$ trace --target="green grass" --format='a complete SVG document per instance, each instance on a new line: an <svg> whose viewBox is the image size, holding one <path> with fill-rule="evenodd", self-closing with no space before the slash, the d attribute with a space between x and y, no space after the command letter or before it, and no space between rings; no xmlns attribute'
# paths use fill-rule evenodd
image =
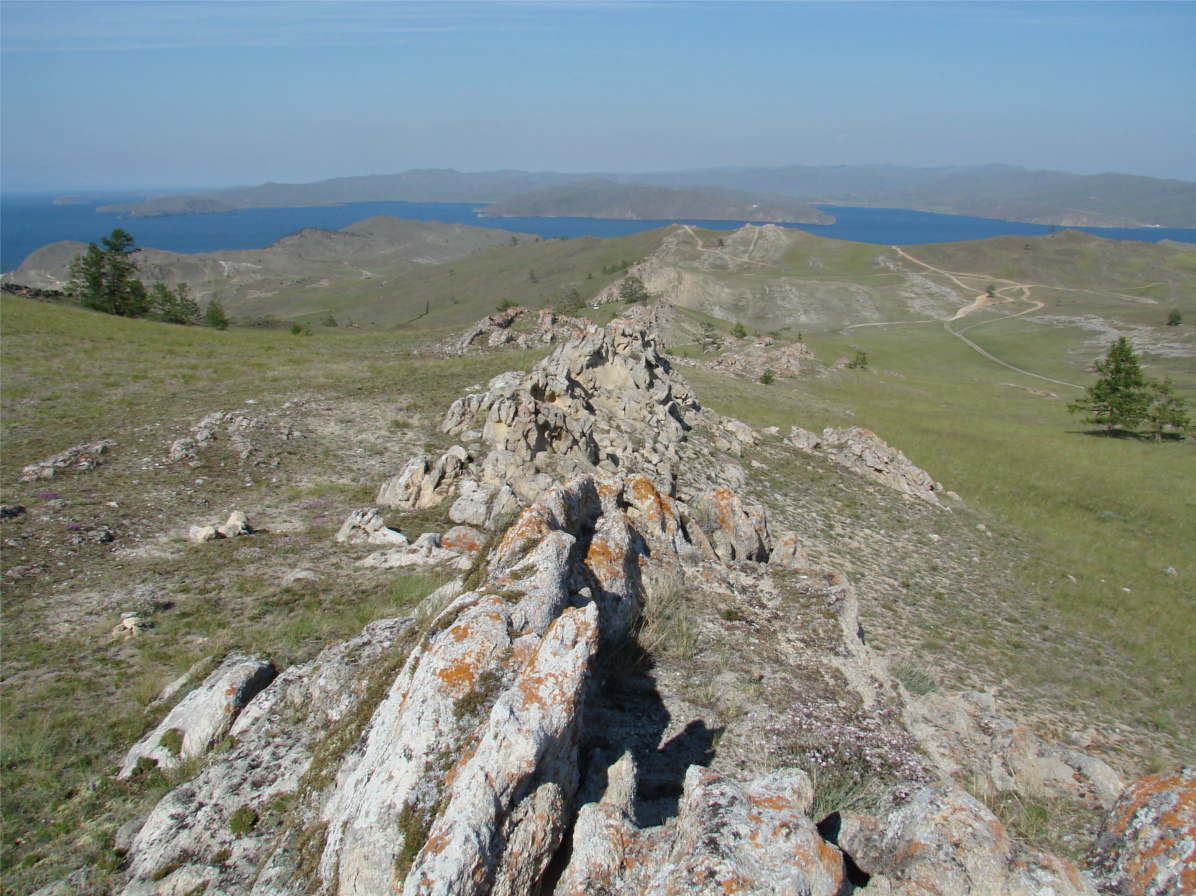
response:
<svg viewBox="0 0 1196 896"><path fill-rule="evenodd" d="M806 337L819 357L828 361L863 348L874 370L896 372L897 377L866 371L841 371L827 377L780 382L769 386L725 379L702 371L686 371L706 404L761 427L798 425L818 432L825 426L861 425L871 429L973 506L998 516L1032 546L1031 560L1018 570L1024 586L1060 615L1071 632L1106 646L1107 655L1095 655L1084 669L1020 669L1016 674L1065 684L1072 699L1095 702L1106 710L1177 738L1189 755L1196 736L1196 566L1190 546L1196 543L1196 477L1191 476L1195 447L1192 442L1161 444L1096 436L1067 411L1065 400L1049 400L1027 390L1055 389L1066 399L1080 393L1019 375L988 362L933 324L854 332L850 338L826 333ZM1032 367L1053 373L1067 370L1041 341L1019 349L1012 338L990 344ZM1158 359L1159 364L1179 369L1187 361Z"/></svg>

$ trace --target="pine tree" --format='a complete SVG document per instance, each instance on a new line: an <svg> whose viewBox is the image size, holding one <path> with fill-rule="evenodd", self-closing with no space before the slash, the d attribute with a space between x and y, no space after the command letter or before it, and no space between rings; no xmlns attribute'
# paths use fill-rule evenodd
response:
<svg viewBox="0 0 1196 896"><path fill-rule="evenodd" d="M208 326L220 330L225 330L229 325L228 319L222 306L217 299L213 298L208 303L204 315L204 323Z"/></svg>
<svg viewBox="0 0 1196 896"><path fill-rule="evenodd" d="M102 239L103 249L91 242L86 252L75 256L70 265L70 290L83 305L110 314L129 317L142 317L150 311L151 302L143 283L137 278L138 268L131 256L137 251L133 237L121 228L115 228L109 236Z"/></svg>
<svg viewBox="0 0 1196 896"><path fill-rule="evenodd" d="M195 325L200 323L201 314L198 305L190 296L187 284L181 282L176 290L172 290L162 281L155 283L150 292L150 314L159 321L182 325Z"/></svg>
<svg viewBox="0 0 1196 896"><path fill-rule="evenodd" d="M1162 382L1153 382L1149 384L1150 392L1149 403L1146 411L1145 418L1156 441L1162 441L1164 429L1182 431L1189 427L1192 421L1184 398L1174 394L1172 381L1166 376Z"/></svg>
<svg viewBox="0 0 1196 896"><path fill-rule="evenodd" d="M1121 337L1110 348L1105 359L1094 362L1093 369L1098 376L1097 381L1086 389L1086 395L1069 405L1069 411L1089 414L1084 421L1104 426L1107 435L1111 435L1116 427L1132 428L1146 418L1151 397L1142 373L1139 358L1125 337Z"/></svg>

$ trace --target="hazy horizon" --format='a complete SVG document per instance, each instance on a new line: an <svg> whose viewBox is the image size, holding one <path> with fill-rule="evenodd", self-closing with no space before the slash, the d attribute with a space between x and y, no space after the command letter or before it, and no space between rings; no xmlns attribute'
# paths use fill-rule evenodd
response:
<svg viewBox="0 0 1196 896"><path fill-rule="evenodd" d="M174 191L313 181L424 168L622 173L712 168L882 164L923 169L994 164L1081 174L1115 173L1196 181L1196 3L787 3L370 3L36 2L5 0L0 5L0 188L7 192Z"/></svg>

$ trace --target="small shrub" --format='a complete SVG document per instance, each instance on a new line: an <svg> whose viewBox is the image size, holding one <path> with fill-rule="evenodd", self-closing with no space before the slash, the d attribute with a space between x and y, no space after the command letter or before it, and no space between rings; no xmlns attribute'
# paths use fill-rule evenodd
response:
<svg viewBox="0 0 1196 896"><path fill-rule="evenodd" d="M503 312L514 306L516 304L509 299L504 298L496 307L497 312Z"/></svg>
<svg viewBox="0 0 1196 896"><path fill-rule="evenodd" d="M910 693L916 696L923 696L937 690L939 686L935 672L927 663L908 654L903 654L891 660L890 671L906 688Z"/></svg>
<svg viewBox="0 0 1196 896"><path fill-rule="evenodd" d="M233 812L229 819L229 827L234 836L239 839L253 832L259 819L258 811L247 805L239 808Z"/></svg>
<svg viewBox="0 0 1196 896"><path fill-rule="evenodd" d="M231 849L223 848L213 856L212 865L218 866L223 865L232 857Z"/></svg>
<svg viewBox="0 0 1196 896"><path fill-rule="evenodd" d="M630 303L637 303L646 301L650 296L641 278L635 275L628 275L624 280L620 288L620 298L624 301Z"/></svg>
<svg viewBox="0 0 1196 896"><path fill-rule="evenodd" d="M747 331L744 325L740 322L736 322L731 330L731 335L739 339L743 339L747 337Z"/></svg>
<svg viewBox="0 0 1196 896"><path fill-rule="evenodd" d="M770 369L765 369L759 379L760 383L766 385L771 385L775 380L775 373Z"/></svg>
<svg viewBox="0 0 1196 896"><path fill-rule="evenodd" d="M726 621L740 621L743 617L741 612L734 608L725 608L720 611L720 617Z"/></svg>
<svg viewBox="0 0 1196 896"><path fill-rule="evenodd" d="M180 728L171 728L162 734L159 740L159 746L166 750L169 754L176 757L180 755L182 749L184 733Z"/></svg>
<svg viewBox="0 0 1196 896"><path fill-rule="evenodd" d="M211 750L212 754L217 755L232 751L237 745L237 738L231 735L224 738L213 746Z"/></svg>
<svg viewBox="0 0 1196 896"><path fill-rule="evenodd" d="M476 688L458 700L454 706L454 715L459 720L477 713L493 696L502 684L502 676L493 670L487 670L478 676Z"/></svg>
<svg viewBox="0 0 1196 896"><path fill-rule="evenodd" d="M697 652L697 630L692 616L685 604L682 579L674 573L666 571L656 573L645 582L642 600L642 608L637 630L637 638L641 647L646 653L674 657L680 659L691 659Z"/></svg>
<svg viewBox="0 0 1196 896"><path fill-rule="evenodd" d="M866 352L858 351L852 361L848 363L847 367L850 369L867 369L868 363Z"/></svg>
<svg viewBox="0 0 1196 896"><path fill-rule="evenodd" d="M851 766L835 764L828 767L812 766L806 770L811 780L814 792L813 802L809 818L821 820L834 813L852 810L862 812L874 809L881 803L884 787L880 777L866 769L858 769Z"/></svg>

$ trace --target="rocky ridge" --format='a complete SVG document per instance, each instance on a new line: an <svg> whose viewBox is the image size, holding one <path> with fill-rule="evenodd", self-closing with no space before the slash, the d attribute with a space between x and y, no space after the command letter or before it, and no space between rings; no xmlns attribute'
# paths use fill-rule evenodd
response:
<svg viewBox="0 0 1196 896"><path fill-rule="evenodd" d="M1121 788L1115 774L1094 757L1041 742L1004 716L984 694L914 701L864 642L854 590L839 574L808 569L800 541L788 533L773 540L763 508L743 504L724 456L748 452L756 436L747 426L704 410L643 332L619 319L605 329L589 328L527 374L504 374L452 406L441 428L462 442L438 458L417 457L381 488L378 503L413 510L451 501L450 517L466 531L443 535L467 561L462 577L427 597L415 617L373 623L356 638L327 648L315 661L286 670L249 701L232 706L214 677L206 690L232 720L228 743L193 780L172 791L128 838L124 893L595 893L740 892L1094 894L1093 885L1074 865L1013 840L990 811L958 786L982 772L994 790L1054 788L1066 798L1109 804ZM678 682L715 651L685 646L687 624L699 643L712 635L703 608L748 607L720 614L738 646L751 645L752 666L740 661L709 683L754 696L743 716L715 730L698 698ZM410 552L375 514L364 508L340 535ZM843 773L858 793L831 806L818 794ZM162 736L186 728L173 714L144 742L172 753ZM216 735L190 739L184 730L180 745L210 747Z"/></svg>

